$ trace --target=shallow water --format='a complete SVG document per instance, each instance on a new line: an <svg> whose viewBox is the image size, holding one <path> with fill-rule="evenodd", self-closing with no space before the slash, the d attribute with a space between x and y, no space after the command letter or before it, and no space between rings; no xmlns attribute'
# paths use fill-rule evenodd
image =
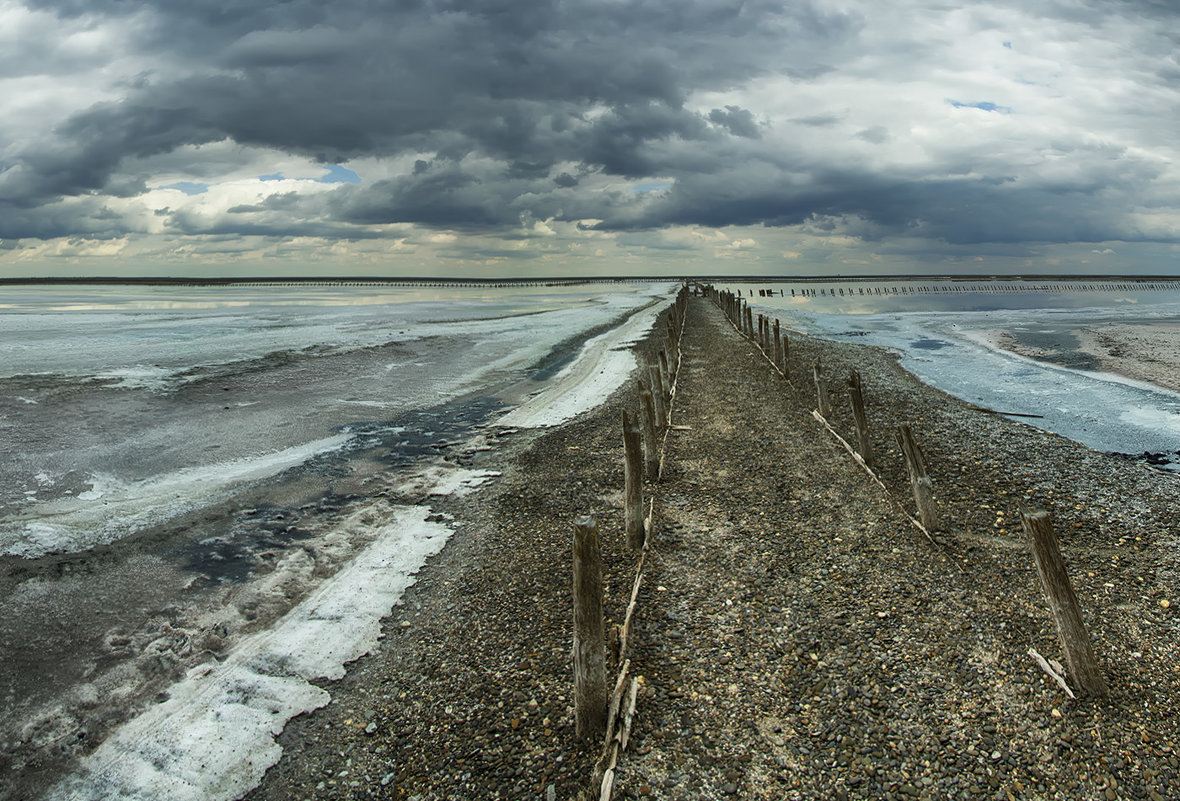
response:
<svg viewBox="0 0 1180 801"><path fill-rule="evenodd" d="M1041 417L1021 420L1103 451L1131 453L1180 451L1180 394L1098 371L1097 359L1080 352L1072 330L1104 322L1168 322L1180 320L1180 293L1170 281L1151 288L1125 282L939 282L917 279L891 282L819 282L722 286L742 293L752 305L809 334L884 347L901 354L903 366L928 383L969 402L997 410ZM984 333L1004 331L1022 346L1044 350L1045 358L1029 359L989 345Z"/></svg>
<svg viewBox="0 0 1180 801"><path fill-rule="evenodd" d="M243 793L262 762L251 753L272 753L275 718L257 712L273 703L295 715L327 697L306 680L330 675L375 643L379 619L451 532L425 505L430 493L461 492L493 476L453 445L478 435L494 443L500 414L583 372L596 378L572 397L554 397L542 411L558 422L611 390L629 372L626 335L643 332L676 287L666 283L520 288L406 290L300 287L185 289L155 287L19 288L6 294L0 312L0 428L9 446L0 476L0 627L0 768L13 782L0 788L0 799L27 797L49 785L30 766L61 772L155 692L187 699L175 719L205 722L165 728L172 740L143 738L143 725L95 753L99 772L71 784L83 798L114 781L136 783L135 770L163 785L197 769L186 758L220 763L235 779L208 778ZM236 660L240 668L165 691L194 664ZM362 562L381 574L382 593L361 592L351 575ZM278 675L300 661L275 649L324 653L306 675ZM270 626L306 633L313 641L276 643ZM227 732L211 725L222 719L262 721ZM201 698L224 698L233 709L199 710ZM126 790L126 798L160 796L149 787ZM399 506L384 498L392 493L423 505ZM187 789L195 799L213 797L199 784ZM195 731L204 739L198 749L184 739Z"/></svg>

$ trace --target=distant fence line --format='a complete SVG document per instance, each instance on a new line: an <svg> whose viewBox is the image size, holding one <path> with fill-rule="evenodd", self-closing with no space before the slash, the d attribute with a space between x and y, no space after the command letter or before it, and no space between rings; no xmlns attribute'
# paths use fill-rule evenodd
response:
<svg viewBox="0 0 1180 801"><path fill-rule="evenodd" d="M1039 283L983 282L975 283L913 285L903 284L885 286L829 287L790 287L762 288L746 290L750 297L871 297L943 294L1002 294L1035 292L1052 293L1135 291L1162 290L1180 290L1180 281L1156 281L1128 282L1101 281L1081 283ZM738 290L739 297L744 290Z"/></svg>

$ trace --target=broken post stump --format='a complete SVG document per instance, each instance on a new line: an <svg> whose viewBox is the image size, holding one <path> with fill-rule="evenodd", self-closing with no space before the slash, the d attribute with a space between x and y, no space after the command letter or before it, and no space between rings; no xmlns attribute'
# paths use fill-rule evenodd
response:
<svg viewBox="0 0 1180 801"><path fill-rule="evenodd" d="M1049 514L1045 509L1021 514L1023 528L1028 538L1051 615L1056 625L1068 672L1077 686L1087 694L1104 698L1109 692L1104 678L1095 660L1090 638L1082 620L1080 607L1057 543Z"/></svg>
<svg viewBox="0 0 1180 801"><path fill-rule="evenodd" d="M608 710L608 696L606 682L603 607L602 564L597 521L588 515L574 521L573 566L574 631L574 696L576 736L583 741L599 738L604 735Z"/></svg>
<svg viewBox="0 0 1180 801"><path fill-rule="evenodd" d="M857 371L852 370L849 377L848 386L851 405L857 434L858 450L866 465L872 468L873 464L873 455L868 423L865 411L861 379Z"/></svg>
<svg viewBox="0 0 1180 801"><path fill-rule="evenodd" d="M929 531L935 530L939 524L937 510L934 500L932 482L928 475L924 456L916 440L909 424L898 425L897 438L906 462L908 474L918 513L919 521Z"/></svg>
<svg viewBox="0 0 1180 801"><path fill-rule="evenodd" d="M645 536L642 494L643 459L640 428L637 417L630 414L624 409L622 413L624 448L624 484L624 512L627 544L633 550L637 551L643 548Z"/></svg>

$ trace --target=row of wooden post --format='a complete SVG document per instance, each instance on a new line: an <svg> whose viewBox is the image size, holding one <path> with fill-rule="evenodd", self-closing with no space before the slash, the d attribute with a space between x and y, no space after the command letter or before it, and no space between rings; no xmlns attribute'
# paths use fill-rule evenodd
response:
<svg viewBox="0 0 1180 801"><path fill-rule="evenodd" d="M1108 694L1107 685L1095 661L1091 642L1082 620L1080 608L1057 544L1048 511L1022 512L1022 525L1027 536L1050 612L1054 620L1070 674L1081 689L1092 696L1102 697ZM739 296L707 286L706 293L741 333L756 343L765 355L789 380L788 339L781 333L780 322L758 314L756 330L752 308ZM906 464L907 473L921 526L928 532L938 529L939 522L932 484L923 454L908 423L897 426L896 438ZM867 470L876 478L872 470L875 462L860 375L853 369L848 380L849 397L856 431L856 453ZM818 413L825 420L830 416L831 404L821 362L816 358L812 369Z"/></svg>
<svg viewBox="0 0 1180 801"><path fill-rule="evenodd" d="M622 416L624 455L624 500L623 523L628 547L641 554L635 585L623 628L619 659L625 663L625 648L643 565L642 551L650 547L650 534L643 510L643 477L653 483L659 479L661 468L660 443L669 426L680 359L680 344L684 323L688 292L682 287L666 317L665 343L638 381L638 411L623 409ZM608 748L615 736L611 729L622 693L622 681L626 671L621 669L614 694L609 693L606 675L606 643L603 614L602 563L598 522L593 518L584 516L574 522L573 566L574 642L574 699L576 736L584 741L607 735ZM633 683L632 696L638 687Z"/></svg>

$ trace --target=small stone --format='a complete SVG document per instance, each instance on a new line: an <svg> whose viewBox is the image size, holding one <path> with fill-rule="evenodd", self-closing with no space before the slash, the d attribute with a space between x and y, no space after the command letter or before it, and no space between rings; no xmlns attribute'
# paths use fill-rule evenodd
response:
<svg viewBox="0 0 1180 801"><path fill-rule="evenodd" d="M1170 601L1166 599L1161 599L1159 602L1160 607L1166 609L1170 608Z"/></svg>
<svg viewBox="0 0 1180 801"><path fill-rule="evenodd" d="M370 722L366 727L364 731L368 735L372 735L376 733L378 727L376 722Z"/></svg>
<svg viewBox="0 0 1180 801"><path fill-rule="evenodd" d="M1050 713L1052 717L1059 719L1062 717L1062 712L1057 708L1053 708Z"/></svg>
<svg viewBox="0 0 1180 801"><path fill-rule="evenodd" d="M395 776L395 772L390 772L383 777L380 782L381 786L386 786L392 782Z"/></svg>

